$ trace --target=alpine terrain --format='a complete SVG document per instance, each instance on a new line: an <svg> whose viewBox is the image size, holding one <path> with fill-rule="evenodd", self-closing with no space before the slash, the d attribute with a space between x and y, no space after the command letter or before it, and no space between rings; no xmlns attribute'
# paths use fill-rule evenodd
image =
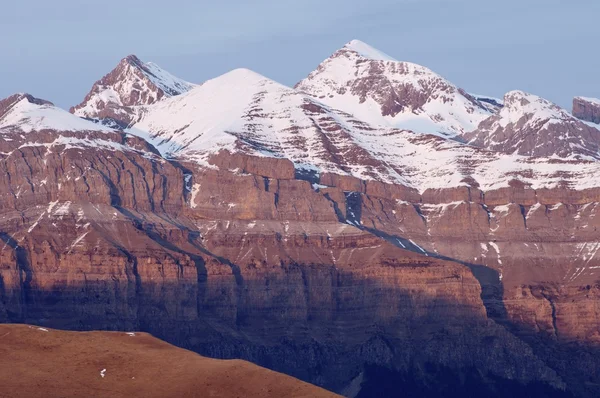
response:
<svg viewBox="0 0 600 398"><path fill-rule="evenodd" d="M396 396L593 397L600 395L600 152L599 101L576 97L572 113L534 94L513 90L500 99L470 93L423 66L397 60L355 39L328 57L292 89L247 69L237 69L199 84L189 83L130 54L94 85L83 101L68 112L30 94L17 94L0 101L0 321L76 331L144 332L209 358L246 360L348 397ZM185 386L202 389L185 376ZM48 344L40 332L35 344Z"/></svg>

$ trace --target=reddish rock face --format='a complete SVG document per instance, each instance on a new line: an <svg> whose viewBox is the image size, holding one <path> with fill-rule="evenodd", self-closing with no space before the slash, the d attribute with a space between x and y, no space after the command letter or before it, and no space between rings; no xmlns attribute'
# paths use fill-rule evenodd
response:
<svg viewBox="0 0 600 398"><path fill-rule="evenodd" d="M0 208L4 210L26 211L32 207L47 207L50 203L59 201L86 202L127 207L132 209L180 212L183 201L183 173L156 154L155 149L142 139L118 132L66 132L42 131L25 137L22 133L3 133L0 137L0 166L3 171L0 176L2 187L0 191Z"/></svg>
<svg viewBox="0 0 600 398"><path fill-rule="evenodd" d="M585 121L598 124L600 123L600 100L594 98L576 97L573 100L573 105L572 112L573 116Z"/></svg>
<svg viewBox="0 0 600 398"><path fill-rule="evenodd" d="M3 135L1 164L7 175L0 182L5 195L0 212L0 230L4 248L0 253L0 276L2 281L0 319L13 322L31 322L76 329L142 329L210 356L246 358L341 392L363 368L364 360L408 372L413 361L435 363L461 371L475 365L507 380L537 380L561 389L565 382L542 362L524 343L489 320L478 281L468 267L403 250L363 228L369 211L374 215L386 208L385 195L394 203L402 187L375 189L376 196L369 196L369 183L365 184L363 211L352 196L335 187L315 189L309 182L295 179L280 166L256 163L257 159L223 158L224 165L242 165L246 172L178 165L160 159L143 140L115 132L46 132L31 133L26 144L18 133ZM123 145L121 150L50 145L58 136ZM420 224L422 217L413 205L402 217ZM249 168L264 175L276 170L272 177L248 173ZM344 223L347 213L358 228Z"/></svg>
<svg viewBox="0 0 600 398"><path fill-rule="evenodd" d="M208 163L215 166L220 169L231 170L236 170L240 172L262 176L268 178L282 179L286 180L295 178L295 169L293 163L287 159L281 159L269 157L262 157L252 156L241 153L231 153L227 151L222 151L212 156L208 159Z"/></svg>
<svg viewBox="0 0 600 398"><path fill-rule="evenodd" d="M16 134L2 144L1 152L14 152L1 160L10 177L1 181L7 199L2 201L0 224L5 249L0 254L0 274L3 284L0 319L80 329L142 329L210 356L246 358L341 392L356 375L365 361L407 372L413 361L443 365L460 372L474 365L506 380L537 380L560 389L570 382L568 371L557 374L546 365L551 359L528 347L520 338L594 342L595 336L595 287L581 291L577 281L570 290L551 290L550 275L558 281L566 270L556 250L545 246L554 232L566 237L581 219L592 220L596 206L525 208L527 229L520 204L487 206L480 193L463 188L418 194L399 186L369 188L371 183L356 181L349 186L313 187L310 183L272 172L283 167L223 154L222 165L240 165L239 171L198 167L192 164L174 165L155 156L145 142L120 133L90 133L85 137L123 143L132 150L121 152L87 148L48 148L42 144L55 141L57 132L36 133L39 146L23 147ZM489 267L482 277L475 268L436 258L437 254ZM522 241L545 248L531 253L518 248ZM588 322L572 315L574 297L580 297L577 308ZM596 237L581 232L577 246ZM525 273L520 265L526 257L533 261ZM550 258L555 259L544 274L539 268ZM493 290L499 286L499 272L503 275L504 293ZM516 330L517 338L491 319ZM499 298L505 310L494 313ZM345 185L333 175L322 178ZM355 193L346 191L353 186L363 188Z"/></svg>
<svg viewBox="0 0 600 398"><path fill-rule="evenodd" d="M520 155L567 158L582 160L598 160L600 151L600 130L589 126L556 105L539 97L519 91L514 91L506 94L503 107L498 113L481 122L476 130L463 134L463 138L470 144L492 150L509 153L516 153Z"/></svg>
<svg viewBox="0 0 600 398"><path fill-rule="evenodd" d="M126 125L131 124L137 113L135 106L152 104L164 98L181 94L190 90L194 85L173 76L156 65L151 63L144 63L134 55L130 55L125 58L109 73L94 84L82 103L70 109L71 113L82 117L94 119L113 119Z"/></svg>
<svg viewBox="0 0 600 398"><path fill-rule="evenodd" d="M224 109L236 100L244 79L254 79L231 129L212 130L196 123L200 111L208 119L206 108L222 87L212 81L191 93L203 100L174 112L164 97L181 93L160 85L156 68L130 56L95 86L85 102L72 112L90 118L110 118L97 125L60 112L60 127L47 121L59 111L48 103L23 94L0 102L0 125L0 321L36 323L70 329L143 330L195 351L218 358L244 358L348 395L363 385L365 395L377 390L373 369L384 369L399 389L406 378L427 390L439 377L479 381L478 387L525 396L544 395L526 388L540 385L560 395L564 389L582 396L598 396L600 363L599 292L600 189L593 184L597 131L552 106L516 92L507 97L504 106L482 109L479 101L424 68L361 52L341 49L331 60L349 60L360 74L349 78L352 84L301 94L248 71L234 71L224 78L236 89L222 101ZM420 113L433 101L461 106L466 113L497 112L475 130L472 143L500 151L567 158L559 171L548 170L553 160L530 169L536 158L513 162L497 184L486 172L488 162L499 168L515 159L436 136L371 126L344 110L338 111L320 102L330 95L355 97L359 105L375 100L378 116L395 117L407 111ZM117 131L136 117L141 104L147 111L161 110L147 125L163 122L156 136L185 149L199 143L195 156L166 159L144 139ZM298 87L310 88L326 70L325 64ZM15 117L15 104L24 105L22 118ZM426 112L439 125L449 120ZM538 105L553 116L540 119ZM540 177L553 184L537 184Z"/></svg>
<svg viewBox="0 0 600 398"><path fill-rule="evenodd" d="M296 89L309 94L326 104L347 111L367 123L412 129L410 121L416 117L425 125L429 126L425 132L452 136L472 130L478 123L489 115L489 109L476 99L429 69L409 62L398 61L359 41L355 40L348 43L319 65L317 69L296 85Z"/></svg>

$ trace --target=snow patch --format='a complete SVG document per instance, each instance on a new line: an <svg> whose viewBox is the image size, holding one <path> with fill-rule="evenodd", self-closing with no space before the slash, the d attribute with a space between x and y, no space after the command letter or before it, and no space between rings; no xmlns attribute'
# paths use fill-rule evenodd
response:
<svg viewBox="0 0 600 398"><path fill-rule="evenodd" d="M344 46L344 48L355 52L362 57L372 60L387 61L396 61L394 58L386 54L359 40L352 40Z"/></svg>
<svg viewBox="0 0 600 398"><path fill-rule="evenodd" d="M50 130L63 131L115 131L108 128L80 118L71 114L70 113L55 106L48 104L39 105L32 103L25 97L11 108L9 112L0 119L0 132L17 129L26 133L30 133L33 131Z"/></svg>

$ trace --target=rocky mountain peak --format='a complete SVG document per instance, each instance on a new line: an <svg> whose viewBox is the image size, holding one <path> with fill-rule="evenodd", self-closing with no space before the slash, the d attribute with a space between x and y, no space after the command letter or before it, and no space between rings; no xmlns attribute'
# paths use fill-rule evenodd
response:
<svg viewBox="0 0 600 398"><path fill-rule="evenodd" d="M140 105L147 105L155 103L166 97L171 97L189 91L194 85L176 77L153 63L145 63L134 55L129 55L120 61L114 69L94 84L82 103L71 108L71 112L81 117L95 119L104 119L109 118L128 125L134 118L135 111L132 107Z"/></svg>
<svg viewBox="0 0 600 398"><path fill-rule="evenodd" d="M143 62L134 54L130 54L121 60L121 63L126 62L132 65L134 65L138 67L143 68Z"/></svg>
<svg viewBox="0 0 600 398"><path fill-rule="evenodd" d="M164 153L203 163L207 158L223 150L233 153L239 152L262 157L285 158L292 160L299 168L315 170L335 170L344 173L339 163L344 163L344 169L351 156L343 157L337 146L352 153L353 164L362 170L371 170L359 161L368 158L371 163L377 162L353 141L352 132L374 130L365 123L355 120L344 112L333 109L305 94L246 69L237 69L207 81L185 94L144 107L139 120L132 126L131 133L148 132L152 143ZM361 153L362 159L354 159L357 153Z"/></svg>
<svg viewBox="0 0 600 398"><path fill-rule="evenodd" d="M600 131L582 122L554 103L538 96L516 90L507 93L504 97L504 105L496 114L483 121L475 131L462 135L470 144L492 150L529 156L536 156L568 158L579 160L592 160L600 158Z"/></svg>
<svg viewBox="0 0 600 398"><path fill-rule="evenodd" d="M8 97L0 101L0 133L8 131L18 131L28 133L34 131L50 130L55 131L108 131L112 129L84 120L57 107L51 102L38 98L26 93L19 93Z"/></svg>
<svg viewBox="0 0 600 398"><path fill-rule="evenodd" d="M383 61L387 61L398 62L396 59L371 46L366 43L359 40L352 40L343 46L336 54L352 53L359 57L371 60Z"/></svg>
<svg viewBox="0 0 600 398"><path fill-rule="evenodd" d="M550 101L538 96L519 90L514 90L505 94L504 99L504 107L506 111L512 114L516 113L519 114L525 113L534 114L539 117L554 118L570 118L568 112Z"/></svg>
<svg viewBox="0 0 600 398"><path fill-rule="evenodd" d="M366 122L373 124L447 136L452 136L474 129L478 123L490 115L490 111L475 98L431 70L418 64L398 61L386 54L358 40L353 40L320 64L308 77L297 84L296 88L335 108L345 111Z"/></svg>
<svg viewBox="0 0 600 398"><path fill-rule="evenodd" d="M0 100L0 119L2 119L6 114L10 112L13 107L21 101L26 101L29 103L39 105L53 105L51 102L41 99L35 97L29 94L25 93L18 93L10 96L4 99Z"/></svg>
<svg viewBox="0 0 600 398"><path fill-rule="evenodd" d="M596 124L600 124L600 99L585 97L576 97L573 99L572 114L581 120L592 123Z"/></svg>

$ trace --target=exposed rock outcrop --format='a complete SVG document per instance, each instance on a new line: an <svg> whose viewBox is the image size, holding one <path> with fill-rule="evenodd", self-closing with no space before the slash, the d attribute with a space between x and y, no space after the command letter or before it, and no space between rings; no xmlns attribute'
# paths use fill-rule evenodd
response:
<svg viewBox="0 0 600 398"><path fill-rule="evenodd" d="M585 121L597 124L600 124L600 100L595 98L581 97L575 97L573 100L572 112L573 116Z"/></svg>
<svg viewBox="0 0 600 398"><path fill-rule="evenodd" d="M475 98L427 68L408 62L400 62L360 41L353 40L337 51L294 87L299 90L308 93L324 103L352 114L358 119L372 124L411 130L419 132L454 136L474 129L478 123L490 115L490 109Z"/></svg>
<svg viewBox="0 0 600 398"><path fill-rule="evenodd" d="M599 236L598 131L544 100L516 91L507 96L503 107L483 103L422 66L399 62L359 42L351 42L331 57L294 90L245 69L236 70L194 88L131 56L98 83L75 114L100 120L95 124L27 95L17 95L0 103L0 320L74 329L143 330L200 353L221 358L242 358L348 395L385 395L384 390L440 394L440 379L448 391L478 392L488 396L598 396L600 260L596 258ZM476 123L479 128L470 139L484 149L446 138L470 130ZM428 127L404 124L414 117Z"/></svg>
<svg viewBox="0 0 600 398"><path fill-rule="evenodd" d="M519 91L512 91L505 95L503 108L496 114L481 122L475 131L466 133L462 137L470 144L492 150L529 156L569 158L579 160L600 160L600 130L586 124L551 102L536 96Z"/></svg>
<svg viewBox="0 0 600 398"><path fill-rule="evenodd" d="M95 119L111 118L127 125L134 120L136 113L135 106L152 104L164 98L182 94L195 86L174 76L152 63L144 63L136 55L128 55L112 71L96 82L81 104L72 107L70 111L76 115L86 118Z"/></svg>

